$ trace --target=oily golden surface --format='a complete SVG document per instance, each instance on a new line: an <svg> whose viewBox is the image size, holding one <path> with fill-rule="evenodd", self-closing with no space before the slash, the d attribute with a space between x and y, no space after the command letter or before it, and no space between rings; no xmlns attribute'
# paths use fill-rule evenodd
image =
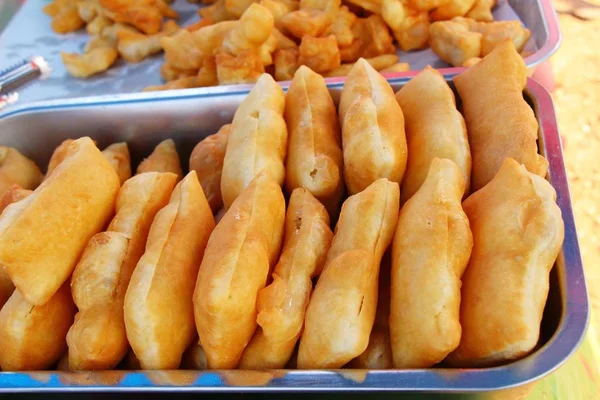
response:
<svg viewBox="0 0 600 400"><path fill-rule="evenodd" d="M170 172L176 174L179 180L181 180L183 176L179 156L173 140L171 139L167 139L158 144L150 155L139 164L136 173L138 174L146 172Z"/></svg>
<svg viewBox="0 0 600 400"><path fill-rule="evenodd" d="M240 368L247 369L284 368L290 359L303 328L305 312L312 292L312 278L320 272L324 264L333 235L329 226L329 217L323 205L306 189L298 188L292 192L286 215L285 226L285 239L281 255L273 273L273 282L259 291L257 301L257 322L259 326L245 350L240 363Z"/></svg>
<svg viewBox="0 0 600 400"><path fill-rule="evenodd" d="M548 164L547 160L537 150L538 124L533 111L523 98L523 90L526 86L527 70L525 63L516 51L511 41L507 40L493 51L480 62L454 78L455 85L462 101L463 113L466 122L473 163L471 185L471 191L479 190L493 178L506 158L510 157L523 164L529 171L542 177L546 175Z"/></svg>
<svg viewBox="0 0 600 400"><path fill-rule="evenodd" d="M339 109L339 115L342 131L344 177L349 193L354 194L363 190L379 178L386 178L393 182L400 183L404 174L407 160L407 148L404 127L404 117L388 82L362 58L355 65L348 76L341 94Z"/></svg>
<svg viewBox="0 0 600 400"><path fill-rule="evenodd" d="M392 249L392 262L390 320L391 342L395 368L428 368L438 363L459 345L461 334L459 315L461 300L461 278L471 254L473 242L468 220L461 206L465 185L464 174L452 160L435 158L432 162L427 176L423 184L413 197L405 203L400 212Z"/></svg>
<svg viewBox="0 0 600 400"><path fill-rule="evenodd" d="M14 284L30 303L38 305L44 304L69 277L89 239L104 227L114 211L114 202L120 186L118 177L110 164L96 147L90 138L85 137L71 142L65 159L45 181L30 195L24 199L7 207L0 218L0 262L5 268Z"/></svg>
<svg viewBox="0 0 600 400"><path fill-rule="evenodd" d="M306 369L317 368L339 368L365 351L374 322L378 295L379 267L384 252L391 241L398 216L399 202L399 189L397 184L384 178L376 181L363 191L348 198L343 205L332 244L328 252L326 264L313 293L306 313L305 328L301 338L298 356L298 368Z"/></svg>
<svg viewBox="0 0 600 400"><path fill-rule="evenodd" d="M505 160L496 176L482 189L464 200L463 207L468 217L473 235L473 251L463 278L460 318L463 330L460 345L448 358L453 365L486 366L521 358L533 349L538 341L542 316L549 288L549 274L560 250L564 237L564 225L554 189L546 180L528 171L516 161L510 158Z"/></svg>
<svg viewBox="0 0 600 400"><path fill-rule="evenodd" d="M199 271L194 294L194 309L196 325L201 344L206 354L209 368L214 369L236 368L245 348L251 339L257 325L257 308L256 304L258 292L265 287L270 269L276 264L283 237L285 210L285 201L279 185L266 174L260 174L244 189L225 214L211 236Z"/></svg>
<svg viewBox="0 0 600 400"><path fill-rule="evenodd" d="M193 294L195 279L210 235L215 225L212 213L198 180L195 172L191 171L174 189L168 204L158 212L151 226L144 254L139 261L134 271L125 296L124 311L127 338L143 369L175 369L180 365L182 354L191 344L196 334L194 327Z"/></svg>
<svg viewBox="0 0 600 400"><path fill-rule="evenodd" d="M401 186L401 199L403 204L417 191L424 181L430 168L431 163L434 158L444 158L452 160L460 169L466 183L465 194L468 194L471 171L471 155L464 118L456 108L455 96L442 75L436 70L427 66L423 71L413 78L396 93L396 98L404 113L406 137L408 148L408 159L406 171Z"/></svg>
<svg viewBox="0 0 600 400"><path fill-rule="evenodd" d="M15 183L24 189L33 190L41 183L43 176L40 170L36 164L13 148L0 146L0 197Z"/></svg>

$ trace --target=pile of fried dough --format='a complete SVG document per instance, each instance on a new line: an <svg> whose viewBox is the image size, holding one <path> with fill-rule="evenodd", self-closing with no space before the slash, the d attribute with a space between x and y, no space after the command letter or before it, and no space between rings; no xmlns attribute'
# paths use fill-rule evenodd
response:
<svg viewBox="0 0 600 400"><path fill-rule="evenodd" d="M286 95L270 75L264 73L236 111L232 122L196 144L189 161L189 173L184 176L173 140L163 141L138 167L133 177L127 143L115 143L101 152L89 137L66 141L55 150L44 176L33 162L12 148L0 147L1 216L0 229L0 367L5 371L57 368L74 370L133 369L249 369L426 368L438 365L477 367L497 365L524 357L536 347L549 286L549 274L563 244L564 228L554 189L545 178L548 162L537 149L538 125L533 111L523 98L527 68L511 41L506 41L453 81L462 101L462 113L457 109L454 93L440 73L428 67L395 93L382 75L360 58L348 74L337 107L322 77L304 65L297 70Z"/></svg>
<svg viewBox="0 0 600 400"><path fill-rule="evenodd" d="M165 55L160 75L167 84L145 88L148 90L160 90L256 82L263 73L268 72L278 81L291 80L299 66L303 65L324 76L346 76L360 57L364 58L375 69L381 72L403 72L409 70L409 65L398 61L397 47L405 51L420 50L430 46L441 59L455 66L470 66L506 39L511 39L518 51L522 51L531 33L517 21L494 21L491 11L495 4L494 0L231 0L202 1L211 4L199 9L200 21L183 29L170 19L163 24L163 18L177 19L177 13L162 0L56 0L44 9L53 17L52 26L56 32L62 33L78 29L87 22L87 30L92 37L82 54L62 54L63 61L70 75L84 78L108 69L119 56L129 62L138 62L151 55L163 51Z"/></svg>

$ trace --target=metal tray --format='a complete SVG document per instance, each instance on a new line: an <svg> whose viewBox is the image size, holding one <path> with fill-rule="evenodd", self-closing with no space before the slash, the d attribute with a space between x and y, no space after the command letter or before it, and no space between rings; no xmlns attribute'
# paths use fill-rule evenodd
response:
<svg viewBox="0 0 600 400"><path fill-rule="evenodd" d="M49 63L53 71L49 79L36 82L20 92L19 104L26 104L44 100L112 94L135 93L150 85L161 84L160 72L163 56L159 55L134 64L126 63L121 60L107 72L85 80L75 79L68 75L60 59L60 51L73 52L81 52L89 39L84 30L66 35L58 35L51 30L49 17L43 14L41 1L26 1L0 37L0 70L31 56L38 55L43 56ZM548 58L558 49L561 39L556 15L550 0L499 0L499 4L494 11L496 19L520 19L533 33L526 49L535 52L524 60L531 69ZM399 52L401 61L410 63L412 68L417 71L429 64L440 69L445 75L454 75L462 70L458 68L450 68L434 54L430 48L422 51L405 53ZM175 9L180 12L180 24L189 24L198 18L196 11L197 6L188 4L185 0L176 0L173 4ZM390 77L413 76L418 72L389 74ZM13 107L7 107L6 111Z"/></svg>
<svg viewBox="0 0 600 400"><path fill-rule="evenodd" d="M377 371L361 370L312 371L288 370L264 371L150 371L60 372L0 373L0 391L60 391L64 390L107 391L286 391L355 391L466 392L496 390L518 386L538 379L554 370L573 353L582 339L588 322L588 300L562 153L552 101L548 93L533 80L529 80L526 95L537 116L541 131L539 148L549 161L549 179L557 193L557 199L565 224L565 238L562 250L551 274L550 291L542 325L540 343L536 351L524 359L501 367L478 369L434 369ZM101 147L117 141L128 141L135 164L161 140L173 137L185 165L192 147L202 138L216 131L222 124L230 122L238 105L248 92L248 86L238 87L234 91L227 87L138 94L124 98L119 96L76 99L65 102L48 102L13 110L0 119L0 144L15 147L42 165L46 164L54 148L63 140L71 137L92 136ZM329 86L336 102L344 82L342 78ZM391 80L394 90L398 90L407 79Z"/></svg>

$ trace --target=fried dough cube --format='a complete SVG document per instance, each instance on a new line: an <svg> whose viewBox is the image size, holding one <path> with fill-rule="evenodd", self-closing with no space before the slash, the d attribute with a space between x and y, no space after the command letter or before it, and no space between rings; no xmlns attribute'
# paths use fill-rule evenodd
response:
<svg viewBox="0 0 600 400"><path fill-rule="evenodd" d="M467 60L474 57L479 57L481 53L481 41L482 35L469 29L468 25L459 21L451 20L453 21L441 21L432 23L429 28L429 43L433 51L443 60L454 66L459 67Z"/></svg>
<svg viewBox="0 0 600 400"><path fill-rule="evenodd" d="M180 70L188 70L199 69L202 63L202 59L203 55L196 45L196 41L194 34L203 31L200 30L193 33L183 29L173 35L160 37L158 38L160 46L164 51L165 62L169 63L169 65Z"/></svg>
<svg viewBox="0 0 600 400"><path fill-rule="evenodd" d="M221 193L221 177L226 148L231 129L231 124L226 124L220 128L218 132L207 137L198 143L194 148L190 156L189 165L189 169L196 171L200 183L213 212L216 213L221 209L223 205Z"/></svg>
<svg viewBox="0 0 600 400"><path fill-rule="evenodd" d="M115 44L110 47L115 47L118 40L117 36L119 31L126 31L134 33L140 33L137 29L130 25L125 23L115 23L112 25L108 26L103 29L100 35L102 37L113 42Z"/></svg>
<svg viewBox="0 0 600 400"><path fill-rule="evenodd" d="M162 79L167 82L186 77L192 77L197 75L198 71L197 69L186 69L184 70L173 67L169 62L165 61L161 66L160 70L160 74Z"/></svg>
<svg viewBox="0 0 600 400"><path fill-rule="evenodd" d="M283 237L285 214L285 201L280 186L268 174L260 173L237 197L211 235L199 270L194 293L194 314L201 345L205 352L209 369L228 369L237 367L243 352L249 342L257 326L257 297L260 290L265 287L270 270L277 261Z"/></svg>
<svg viewBox="0 0 600 400"><path fill-rule="evenodd" d="M268 40L272 33L274 28L274 20L272 15L267 8L257 3L252 3L241 17L237 24L228 34L225 38L222 45L222 49L226 52L232 55L238 55L248 50L253 50L257 49Z"/></svg>
<svg viewBox="0 0 600 400"><path fill-rule="evenodd" d="M196 77L197 81L197 86L200 87L210 86L214 86L218 85L218 79L216 61L215 57L205 57L203 60L203 64L198 73Z"/></svg>
<svg viewBox="0 0 600 400"><path fill-rule="evenodd" d="M235 17L230 14L227 10L225 6L225 0L217 0L209 6L200 8L198 11L199 15L204 19L210 19L216 23L224 21L236 19Z"/></svg>
<svg viewBox="0 0 600 400"><path fill-rule="evenodd" d="M65 66L65 68L70 75L77 78L87 78L91 76L105 71L112 66L118 57L118 52L114 48L106 47L100 47L90 50L89 52L82 54L61 52L62 61Z"/></svg>
<svg viewBox="0 0 600 400"><path fill-rule="evenodd" d="M69 367L73 370L94 370L113 369L126 355L129 345L126 335L123 311L124 297L134 269L143 254L151 225L157 213L168 203L177 179L173 173L150 172L135 176L124 183L119 192L116 203L116 214L106 232L99 233L91 238L73 274L71 285L73 298L79 310L67 336Z"/></svg>
<svg viewBox="0 0 600 400"><path fill-rule="evenodd" d="M282 17L288 13L292 11L288 6L288 5L283 2L276 0L261 0L259 4L269 10L273 16L275 28L285 31L285 27L282 22Z"/></svg>
<svg viewBox="0 0 600 400"><path fill-rule="evenodd" d="M532 351L538 343L542 318L549 290L549 275L562 246L564 235L564 225L554 189L545 179L526 170L525 166L510 158L506 158L494 178L485 186L463 202L464 211L468 217L473 236L473 251L462 280L460 320L462 327L462 334L459 346L446 360L452 365L474 367L496 365L521 358ZM479 63L468 71L478 68Z"/></svg>
<svg viewBox="0 0 600 400"><path fill-rule="evenodd" d="M383 54L396 54L396 49L393 43L393 38L386 23L380 15L372 15L364 20L364 32L367 37L363 36L363 52L362 57L374 57Z"/></svg>
<svg viewBox="0 0 600 400"><path fill-rule="evenodd" d="M486 22L490 22L494 21L494 18L492 12L493 7L497 4L497 0L475 0L475 3L465 16L472 19L477 21Z"/></svg>
<svg viewBox="0 0 600 400"><path fill-rule="evenodd" d="M249 83L253 83L257 81L260 76L264 73L264 67L261 61L260 57L256 51L246 51L236 56L231 56L228 54L219 54L215 57L216 61L217 74L219 83L221 85Z"/></svg>
<svg viewBox="0 0 600 400"><path fill-rule="evenodd" d="M317 73L323 73L335 69L341 65L341 60L339 50L335 36L331 35L327 37L319 38L308 36L304 36L299 47L299 59L298 61L300 65L305 65Z"/></svg>
<svg viewBox="0 0 600 400"><path fill-rule="evenodd" d="M131 177L131 160L129 150L126 142L121 142L112 144L103 150L102 152L104 156L109 162L119 177L121 185Z"/></svg>
<svg viewBox="0 0 600 400"><path fill-rule="evenodd" d="M289 132L288 141L288 152L286 160L286 176L285 183L288 193L299 187L307 189L326 206L332 219L337 217L344 186L342 173L343 169L343 158L341 146L341 134L335 105L323 78L305 66L301 66L297 71L288 90L284 115Z"/></svg>
<svg viewBox="0 0 600 400"><path fill-rule="evenodd" d="M428 66L397 92L396 98L403 111L405 122L405 129L408 148L408 157L407 168L401 186L401 202L405 203L421 186L430 172L430 165L434 159L448 159L454 162L462 172L465 189L464 195L469 193L472 161L466 127L463 117L456 107L456 102L454 93L440 73L436 70Z"/></svg>
<svg viewBox="0 0 600 400"><path fill-rule="evenodd" d="M3 371L31 371L47 369L54 366L66 349L66 334L73 321L76 308L71 297L70 288L67 280L43 305L35 305L26 300L24 296L16 289L12 295L0 311L0 366Z"/></svg>
<svg viewBox="0 0 600 400"><path fill-rule="evenodd" d="M111 20L103 15L98 15L90 22L86 25L86 30L89 35L97 35L101 33L105 28L113 24L112 20Z"/></svg>
<svg viewBox="0 0 600 400"><path fill-rule="evenodd" d="M98 0L86 0L82 1L76 1L76 5L80 16L86 23L92 22L96 17L102 13L102 9Z"/></svg>
<svg viewBox="0 0 600 400"><path fill-rule="evenodd" d="M59 34L64 34L76 31L81 28L85 25L85 21L80 17L77 7L74 3L68 3L65 7L61 8L57 14L53 18L51 23L51 27L53 31Z"/></svg>
<svg viewBox="0 0 600 400"><path fill-rule="evenodd" d="M394 54L385 54L376 57L370 58L365 59L375 70L380 71L397 64L398 60L398 56ZM339 67L326 73L325 76L329 77L342 76L347 76L354 66L356 64L352 63L353 64L343 64ZM402 64L403 67L409 64L403 63ZM403 69L403 71L407 71L409 69Z"/></svg>
<svg viewBox="0 0 600 400"><path fill-rule="evenodd" d="M223 21L202 28L192 33L192 35L197 51L204 56L214 56L222 52L223 43L231 31L239 25L240 21Z"/></svg>
<svg viewBox="0 0 600 400"><path fill-rule="evenodd" d="M285 240L281 255L273 273L273 282L258 292L257 301L257 322L259 326L245 349L240 362L240 369L275 369L284 368L292 356L303 328L305 312L312 290L312 278L320 272L325 262L333 234L329 226L329 217L323 205L306 189L297 188L292 191L285 219Z"/></svg>
<svg viewBox="0 0 600 400"><path fill-rule="evenodd" d="M162 27L163 16L159 8L155 6L154 0L150 2L146 0L136 0L132 1L124 0L100 0L100 5L105 9L104 12L108 17L116 22L122 22L130 24L146 34L153 34L159 32Z"/></svg>
<svg viewBox="0 0 600 400"><path fill-rule="evenodd" d="M432 20L436 21L449 20L455 17L462 17L466 15L468 11L472 8L476 0L454 0L442 5L431 12L431 16Z"/></svg>
<svg viewBox="0 0 600 400"><path fill-rule="evenodd" d="M161 43L161 38L171 36L180 30L179 26L173 21L169 21L163 25L163 31L152 35L146 35L139 33L135 33L124 30L117 32L118 44L117 48L121 57L128 62L134 63L139 62L151 55L158 53L162 50Z"/></svg>
<svg viewBox="0 0 600 400"><path fill-rule="evenodd" d="M418 191L405 203L400 212L392 249L392 265L391 298L389 326L394 363L394 368L428 368L440 362L459 345L461 334L460 315L461 293L461 278L471 255L473 240L467 217L461 205L465 187L464 173L452 160L435 158L431 163L427 176Z"/></svg>
<svg viewBox="0 0 600 400"><path fill-rule="evenodd" d="M347 6L342 6L333 18L332 22L325 32L325 35L335 35L339 47L343 47L350 46L355 39L352 30L352 26L357 19L357 16L348 10Z"/></svg>
<svg viewBox="0 0 600 400"><path fill-rule="evenodd" d="M339 106L339 117L342 129L342 138L344 158L344 176L349 194L359 193L379 178L386 178L394 182L400 183L405 171L407 159L407 148L404 127L403 113L394 96L393 90L383 76L373 69L364 59L360 59L350 71L341 94Z"/></svg>
<svg viewBox="0 0 600 400"><path fill-rule="evenodd" d="M277 50L274 54L275 75L276 81L282 81L291 80L296 72L300 65L298 61L299 57L299 50L293 48L287 49Z"/></svg>
<svg viewBox="0 0 600 400"><path fill-rule="evenodd" d="M134 270L125 296L124 307L124 314L127 337L143 369L175 369L179 367L183 353L192 344L196 334L193 306L193 297L195 282L209 237L215 226L214 219L195 172L191 171L174 189L168 204L157 213L149 232L145 251Z"/></svg>
<svg viewBox="0 0 600 400"><path fill-rule="evenodd" d="M410 64L408 63L397 63L389 67L379 70L379 72L384 73L397 73L406 72L410 71ZM382 57L384 56L379 56Z"/></svg>
<svg viewBox="0 0 600 400"><path fill-rule="evenodd" d="M340 53L341 61L345 63L352 63L356 61L360 58L361 51L363 46L361 39L355 39L350 46L342 47L339 48Z"/></svg>
<svg viewBox="0 0 600 400"><path fill-rule="evenodd" d="M416 10L428 12L442 6L452 2L454 0L408 0L408 5Z"/></svg>
<svg viewBox="0 0 600 400"><path fill-rule="evenodd" d="M97 36L93 36L86 45L84 49L84 53L87 53L91 51L96 49L105 47L112 48L116 48L116 42L109 38L99 35Z"/></svg>
<svg viewBox="0 0 600 400"><path fill-rule="evenodd" d="M135 174L140 174L146 172L170 172L176 174L179 180L181 180L183 176L179 156L176 149L174 141L171 139L166 139L158 144L154 149L152 153L140 163Z"/></svg>
<svg viewBox="0 0 600 400"><path fill-rule="evenodd" d="M399 189L398 184L383 178L374 182L363 191L350 197L344 202L331 246L328 252L324 268L318 280L306 311L305 326L300 342L297 364L299 369L338 369L364 352L368 345L370 334L374 325L378 295L379 269L383 254L391 241L398 216L399 202Z"/></svg>
<svg viewBox="0 0 600 400"><path fill-rule="evenodd" d="M507 40L481 61L453 79L462 102L462 108L467 128L473 163L471 182L471 191L477 191L491 181L506 158L510 157L525 165L529 172L545 177L549 162L537 152L538 124L534 112L524 99L523 94L527 79L527 67L511 41Z"/></svg>
<svg viewBox="0 0 600 400"><path fill-rule="evenodd" d="M283 184L285 176L284 162L287 150L287 142L288 132L283 116L285 101L285 95L280 85L268 74L263 74L248 95L239 106L234 116L224 161L221 182L221 190L225 209L229 208L233 202L258 174L263 172L279 184Z"/></svg>
<svg viewBox="0 0 600 400"><path fill-rule="evenodd" d="M273 35L274 35L277 41L276 45L275 50L290 49L296 49L299 47L298 46L295 41L294 41L286 36L277 29L273 29Z"/></svg>
<svg viewBox="0 0 600 400"><path fill-rule="evenodd" d="M35 162L24 156L17 150L13 148L4 146L0 146L0 197L15 183L24 189L33 190L43 181L43 175Z"/></svg>
<svg viewBox="0 0 600 400"><path fill-rule="evenodd" d="M382 5L382 17L389 26L400 47L404 51L408 51L424 49L428 46L429 28L430 22L428 13L424 11L419 11L405 7L399 0L383 0Z"/></svg>
<svg viewBox="0 0 600 400"><path fill-rule="evenodd" d="M506 39L510 39L513 43L518 52L521 52L531 36L531 31L524 27L520 21L499 21L488 23L478 23L471 20L469 22L472 28L471 29L482 34L481 47L481 57L485 57L487 55L497 47L503 43Z"/></svg>
<svg viewBox="0 0 600 400"><path fill-rule="evenodd" d="M305 36L317 37L322 35L327 29L331 22L331 18L323 11L311 9L300 9L286 14L281 18L281 22L287 31L291 33L295 38L301 39Z"/></svg>
<svg viewBox="0 0 600 400"><path fill-rule="evenodd" d="M233 16L235 19L239 19L253 4L258 3L258 0L225 0L225 8L229 14Z"/></svg>
<svg viewBox="0 0 600 400"><path fill-rule="evenodd" d="M51 1L51 2L45 5L42 9L45 14L51 17L54 17L60 13L61 8L57 2L55 1Z"/></svg>

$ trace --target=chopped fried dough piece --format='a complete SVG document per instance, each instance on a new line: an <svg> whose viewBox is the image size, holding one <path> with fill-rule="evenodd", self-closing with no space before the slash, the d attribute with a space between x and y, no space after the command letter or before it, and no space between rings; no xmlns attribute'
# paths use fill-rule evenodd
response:
<svg viewBox="0 0 600 400"><path fill-rule="evenodd" d="M300 65L298 61L299 55L299 51L296 49L283 49L275 52L274 56L275 72L275 76L276 80L280 81L291 80L299 66Z"/></svg>
<svg viewBox="0 0 600 400"><path fill-rule="evenodd" d="M341 65L341 60L339 50L335 36L331 35L323 38L317 38L309 36L303 37L299 50L299 64L308 66L309 68L318 73L326 72L335 69Z"/></svg>
<svg viewBox="0 0 600 400"><path fill-rule="evenodd" d="M115 49L108 47L100 47L83 54L61 52L61 57L67 71L71 75L78 78L86 78L95 74L105 71L116 61L118 54Z"/></svg>
<svg viewBox="0 0 600 400"><path fill-rule="evenodd" d="M255 83L263 72L264 74L264 67L258 54L254 51L246 51L237 56L231 56L225 53L216 55L216 64L218 80L220 85L247 83Z"/></svg>

